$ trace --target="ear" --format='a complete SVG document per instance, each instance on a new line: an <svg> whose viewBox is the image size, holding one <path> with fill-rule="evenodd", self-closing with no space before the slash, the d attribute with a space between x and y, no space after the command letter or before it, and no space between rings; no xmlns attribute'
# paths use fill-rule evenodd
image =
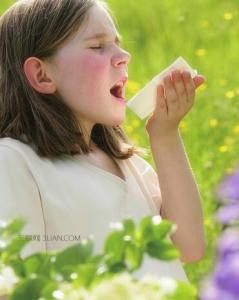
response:
<svg viewBox="0 0 239 300"><path fill-rule="evenodd" d="M56 87L54 81L51 77L46 65L43 61L35 57L30 57L24 62L24 66L23 66L25 74L30 84L34 89L40 93L47 94L52 94L56 91Z"/></svg>

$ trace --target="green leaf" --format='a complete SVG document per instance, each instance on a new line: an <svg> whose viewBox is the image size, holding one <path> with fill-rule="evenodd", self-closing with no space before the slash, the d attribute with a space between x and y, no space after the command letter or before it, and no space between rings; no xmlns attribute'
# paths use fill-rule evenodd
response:
<svg viewBox="0 0 239 300"><path fill-rule="evenodd" d="M13 255L20 254L21 250L25 247L25 245L29 243L31 240L27 238L19 238L19 236L14 236L13 238L7 241L6 242L5 246L4 246L0 249L0 253L3 252L7 253L7 256Z"/></svg>
<svg viewBox="0 0 239 300"><path fill-rule="evenodd" d="M75 281L78 285L87 287L88 286L89 286L94 279L96 275L98 269L98 265L91 263L85 263L87 264L80 265L77 269L77 278Z"/></svg>
<svg viewBox="0 0 239 300"><path fill-rule="evenodd" d="M42 295L42 291L44 287L48 284L48 280L44 278L36 276L35 278L30 278L24 279L17 285L12 294L10 297L10 300L27 300L25 299L38 300Z"/></svg>
<svg viewBox="0 0 239 300"><path fill-rule="evenodd" d="M97 264L97 265L101 263L99 262L103 262L104 258L104 254L98 254L96 255L95 255L91 257L89 257L88 262L89 263Z"/></svg>
<svg viewBox="0 0 239 300"><path fill-rule="evenodd" d="M20 256L11 256L8 261L7 264L13 268L17 276L21 278L22 277L26 277L25 270L23 264L23 262Z"/></svg>
<svg viewBox="0 0 239 300"><path fill-rule="evenodd" d="M109 267L109 272L116 273L127 271L127 267L123 261L120 261L122 262L118 262L113 264Z"/></svg>
<svg viewBox="0 0 239 300"><path fill-rule="evenodd" d="M163 220L159 223L152 224L153 236L154 240L159 241L163 239L169 235L169 234L172 230L173 224L170 222L166 220Z"/></svg>
<svg viewBox="0 0 239 300"><path fill-rule="evenodd" d="M55 300L57 299L53 296L53 292L57 290L58 290L58 284L52 280L50 281L48 281L48 283L44 285L41 291L42 300L43 299L51 300Z"/></svg>
<svg viewBox="0 0 239 300"><path fill-rule="evenodd" d="M91 257L93 250L93 242L91 238L88 238L78 244L74 245L63 250L58 253L54 256L54 267L57 272L62 270L67 267L74 266L83 263L87 262L87 260Z"/></svg>
<svg viewBox="0 0 239 300"><path fill-rule="evenodd" d="M14 218L14 219L9 221L6 225L2 223L2 226L0 226L0 234L1 234L3 239L6 239L12 236L14 236L20 233L24 227L26 223L26 220L23 218Z"/></svg>
<svg viewBox="0 0 239 300"><path fill-rule="evenodd" d="M130 270L131 271L138 269L141 265L143 260L143 248L133 242L130 243L128 243L125 250L125 259L126 263Z"/></svg>
<svg viewBox="0 0 239 300"><path fill-rule="evenodd" d="M183 282L179 281L178 282L178 286L175 292L171 295L167 296L167 300L176 300L180 299L195 300L199 298L197 298L198 294L197 289L194 285L190 284L187 284Z"/></svg>
<svg viewBox="0 0 239 300"><path fill-rule="evenodd" d="M150 241L153 239L152 219L152 216L147 216L143 218L142 219L139 226L138 230L137 235L139 238L140 242L144 245L145 245Z"/></svg>
<svg viewBox="0 0 239 300"><path fill-rule="evenodd" d="M134 237L135 233L135 224L133 220L131 219L124 219L123 223L125 231L125 234L130 235L128 236Z"/></svg>
<svg viewBox="0 0 239 300"><path fill-rule="evenodd" d="M26 274L29 275L33 273L40 274L45 275L43 276L48 276L51 268L51 263L50 259L51 257L49 254L45 253L37 253L35 254L34 254L25 258L23 262L23 265L25 269Z"/></svg>
<svg viewBox="0 0 239 300"><path fill-rule="evenodd" d="M107 262L110 264L122 261L124 255L124 251L126 243L126 242L124 239L124 232L123 230L121 231L116 230L109 234L105 242L104 249L104 251L108 258Z"/></svg>
<svg viewBox="0 0 239 300"><path fill-rule="evenodd" d="M180 254L178 250L176 248L170 241L164 240L160 242L151 242L147 244L146 251L150 256L155 258L168 261L168 260L172 260L178 258Z"/></svg>

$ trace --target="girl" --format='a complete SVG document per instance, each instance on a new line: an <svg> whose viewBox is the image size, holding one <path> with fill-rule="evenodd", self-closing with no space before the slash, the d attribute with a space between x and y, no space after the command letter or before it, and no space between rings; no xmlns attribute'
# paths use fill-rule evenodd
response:
<svg viewBox="0 0 239 300"><path fill-rule="evenodd" d="M120 221L125 217L132 217L137 221L147 214L160 215L177 224L178 228L171 238L182 254L179 261L161 262L147 257L136 276L149 272L158 276L168 276L187 281L181 262L193 262L201 259L204 251L203 219L199 193L189 166L178 129L179 122L193 105L196 87L205 81L202 76L197 76L193 81L188 72L181 73L177 70L164 79L164 85L158 87L157 104L155 110L146 123L146 128L156 171L140 155L140 149L133 146L120 126L124 120L126 104L123 96L127 79L127 68L131 57L129 53L121 48L119 34L115 26L111 12L105 2L97 0L23 0L18 2L5 12L0 21L0 196L0 219L8 220L16 216L24 216L28 222L23 233L32 235L34 240L23 250L23 257L37 251L58 250L77 242L79 237L84 238L90 235L95 236L95 251L100 252L111 222Z"/></svg>

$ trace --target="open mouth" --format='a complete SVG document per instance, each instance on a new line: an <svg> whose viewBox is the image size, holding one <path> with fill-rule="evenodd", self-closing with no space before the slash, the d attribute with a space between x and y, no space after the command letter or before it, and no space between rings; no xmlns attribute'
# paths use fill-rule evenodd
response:
<svg viewBox="0 0 239 300"><path fill-rule="evenodd" d="M123 87L121 86L116 86L110 89L110 93L117 98L124 98L123 91Z"/></svg>

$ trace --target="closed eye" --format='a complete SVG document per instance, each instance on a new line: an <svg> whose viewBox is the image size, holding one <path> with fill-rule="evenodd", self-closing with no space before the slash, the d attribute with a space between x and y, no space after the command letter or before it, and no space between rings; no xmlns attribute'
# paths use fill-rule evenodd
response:
<svg viewBox="0 0 239 300"><path fill-rule="evenodd" d="M101 49L102 47L103 46L99 46L95 47L90 47L90 49Z"/></svg>

